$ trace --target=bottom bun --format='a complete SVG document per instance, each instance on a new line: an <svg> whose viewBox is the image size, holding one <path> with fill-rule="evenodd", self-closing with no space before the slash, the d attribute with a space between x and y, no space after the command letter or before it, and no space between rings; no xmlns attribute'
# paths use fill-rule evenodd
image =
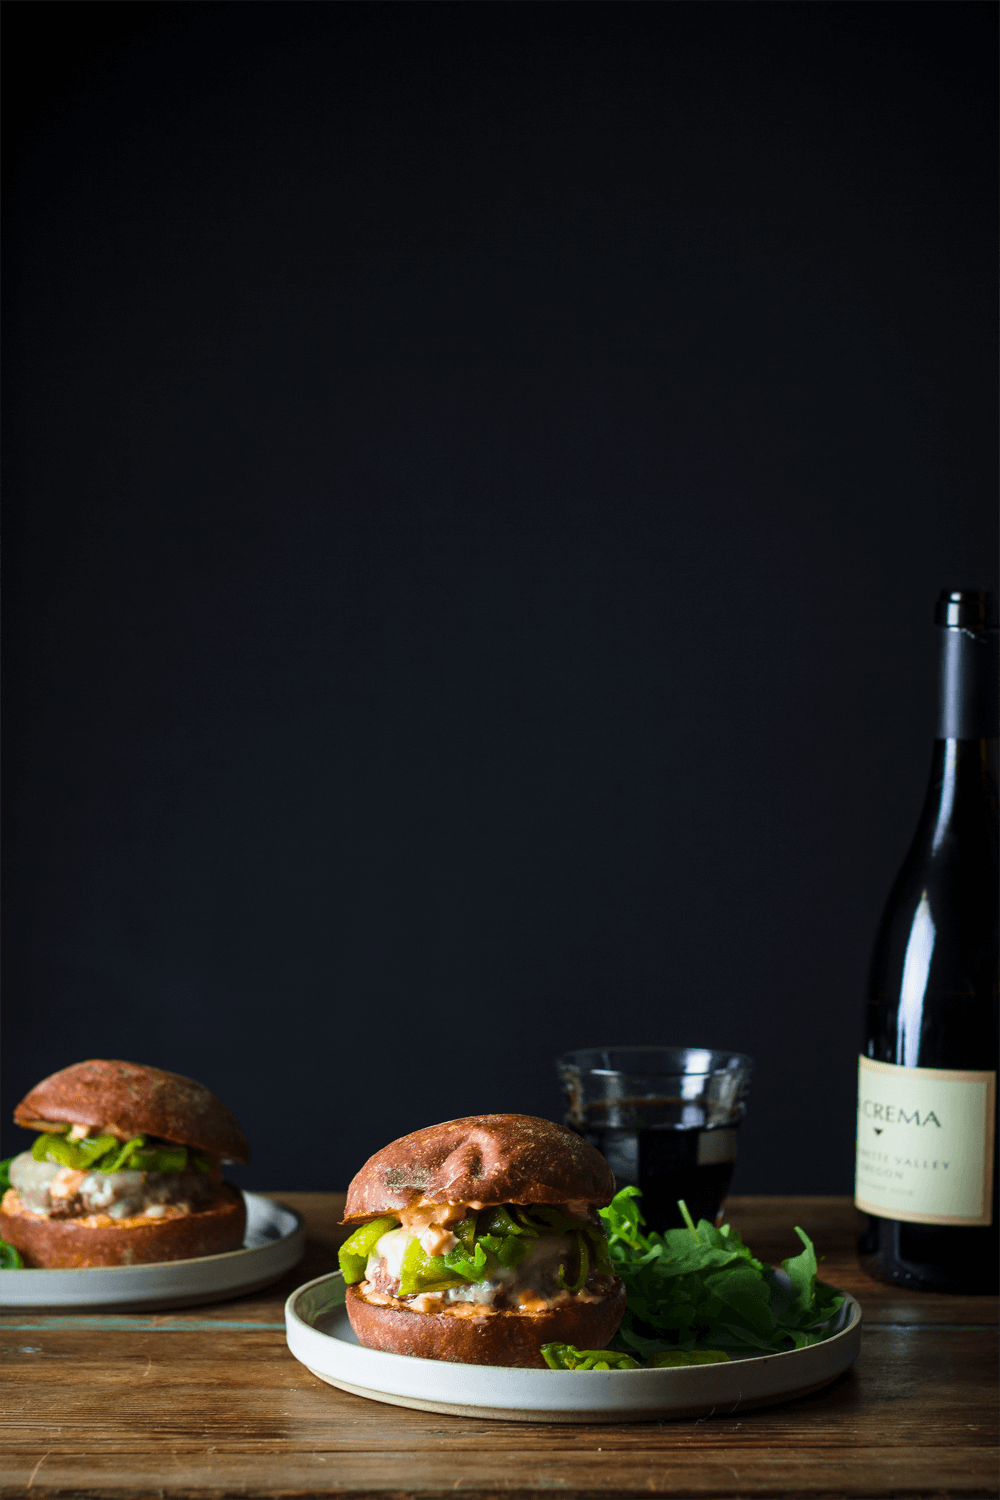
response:
<svg viewBox="0 0 1000 1500"><path fill-rule="evenodd" d="M599 1302L572 1302L538 1313L480 1310L474 1314L418 1312L398 1304L384 1305L368 1302L355 1286L348 1287L345 1302L350 1322L362 1347L394 1353L468 1364L529 1368L546 1368L540 1346L552 1342L570 1343L579 1348L604 1348L617 1330L625 1310L627 1294L620 1283L610 1295Z"/></svg>
<svg viewBox="0 0 1000 1500"><path fill-rule="evenodd" d="M218 1196L207 1209L155 1219L138 1216L117 1221L104 1214L80 1219L52 1219L25 1209L15 1189L7 1190L0 1205L0 1238L19 1250L26 1268L76 1268L137 1265L190 1259L239 1249L243 1242L246 1220L245 1202L239 1190L223 1183Z"/></svg>

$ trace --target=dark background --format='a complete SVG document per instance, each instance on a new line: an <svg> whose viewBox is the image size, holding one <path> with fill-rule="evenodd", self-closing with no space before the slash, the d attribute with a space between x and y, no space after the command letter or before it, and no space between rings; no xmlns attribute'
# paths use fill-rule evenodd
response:
<svg viewBox="0 0 1000 1500"><path fill-rule="evenodd" d="M856 1057L867 956L879 911L919 812L933 732L933 602L940 586L995 577L995 8L985 4L28 4L8 4L6 625L6 1108L45 1073L95 1054L152 1062L203 1079L237 1112L254 1146L244 1186L338 1187L387 1139L440 1118L494 1109L560 1114L550 1059L564 1047L631 1041L733 1046L758 1060L736 1188L770 1193L850 1190ZM4 1124L5 1154L31 1139Z"/></svg>

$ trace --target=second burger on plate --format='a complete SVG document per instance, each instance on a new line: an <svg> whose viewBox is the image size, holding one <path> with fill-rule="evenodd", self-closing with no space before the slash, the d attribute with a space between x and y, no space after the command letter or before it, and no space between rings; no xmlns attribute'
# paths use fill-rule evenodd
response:
<svg viewBox="0 0 1000 1500"><path fill-rule="evenodd" d="M445 1122L404 1136L371 1157L349 1185L344 1222L358 1226L340 1250L349 1319L362 1346L406 1355L485 1365L545 1368L541 1345L559 1341L590 1349L605 1347L617 1330L625 1308L625 1291L609 1260L603 1225L596 1210L615 1195L615 1178L603 1157L580 1137L548 1120L517 1114L491 1114Z"/></svg>
<svg viewBox="0 0 1000 1500"><path fill-rule="evenodd" d="M234 1251L242 1247L247 1212L242 1194L222 1179L221 1164L248 1161L247 1138L230 1112L203 1084L155 1067L118 1060L92 1059L63 1069L38 1083L14 1110L15 1123L38 1133L32 1147L13 1158L9 1166L10 1186L0 1204L0 1238L19 1252L27 1268L56 1269L138 1265L189 1259Z"/></svg>

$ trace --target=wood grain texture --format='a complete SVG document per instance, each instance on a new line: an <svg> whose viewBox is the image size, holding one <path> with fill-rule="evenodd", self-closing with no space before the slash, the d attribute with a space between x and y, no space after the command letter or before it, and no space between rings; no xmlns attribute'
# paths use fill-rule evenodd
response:
<svg viewBox="0 0 1000 1500"><path fill-rule="evenodd" d="M573 1500L668 1496L880 1499L884 1497L991 1497L997 1495L996 1298L922 1297L874 1286L855 1267L855 1214L848 1199L736 1199L729 1214L755 1249L773 1260L795 1252L794 1223L801 1223L827 1255L825 1278L849 1287L862 1303L868 1325L855 1369L824 1390L776 1408L707 1419L573 1428L443 1416L374 1403L327 1386L292 1359L285 1346L280 1313L291 1288L335 1266L343 1194L274 1194L304 1214L310 1234L306 1261L278 1288L213 1307L150 1316L6 1317L2 1320L5 1379L3 1494L9 1497L163 1497L168 1500L279 1496L420 1497L429 1500L459 1491L480 1500L559 1493Z"/></svg>
<svg viewBox="0 0 1000 1500"><path fill-rule="evenodd" d="M249 1457L209 1450L198 1456L168 1451L158 1457L136 1452L125 1466L120 1459L85 1455L86 1462L43 1454L31 1468L16 1474L9 1459L4 1493L15 1500L29 1495L101 1500L105 1497L196 1497L212 1500L282 1496L302 1500L331 1495L349 1495L352 1500L398 1500L417 1495L423 1500L454 1500L455 1493L478 1500L517 1500L555 1492L566 1497L697 1497L701 1500L741 1500L745 1497L808 1497L813 1500L866 1500L880 1496L975 1500L996 1495L997 1454L969 1455L963 1448L936 1453L934 1484L929 1484L921 1456L899 1451L888 1456L864 1450L841 1454L772 1454L763 1459L734 1450L729 1455L627 1453L609 1454L577 1446L571 1451L543 1457L526 1450L512 1451L500 1465L487 1456L461 1455L443 1463L437 1455L414 1454L404 1462L375 1450L348 1458L317 1451L278 1456L267 1454Z"/></svg>

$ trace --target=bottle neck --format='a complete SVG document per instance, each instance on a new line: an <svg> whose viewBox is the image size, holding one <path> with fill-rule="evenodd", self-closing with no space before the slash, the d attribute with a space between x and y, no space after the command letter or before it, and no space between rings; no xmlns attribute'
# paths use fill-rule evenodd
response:
<svg viewBox="0 0 1000 1500"><path fill-rule="evenodd" d="M949 626L940 628L940 663L937 737L941 740L987 740L997 737L1000 724L1000 657L998 653L998 631L994 629L973 629Z"/></svg>
<svg viewBox="0 0 1000 1500"><path fill-rule="evenodd" d="M994 761L995 743L986 738L937 738L934 744L928 790L915 842L923 852L922 857L937 857L958 838L964 843L988 837L990 828L995 827L997 814L997 788Z"/></svg>

